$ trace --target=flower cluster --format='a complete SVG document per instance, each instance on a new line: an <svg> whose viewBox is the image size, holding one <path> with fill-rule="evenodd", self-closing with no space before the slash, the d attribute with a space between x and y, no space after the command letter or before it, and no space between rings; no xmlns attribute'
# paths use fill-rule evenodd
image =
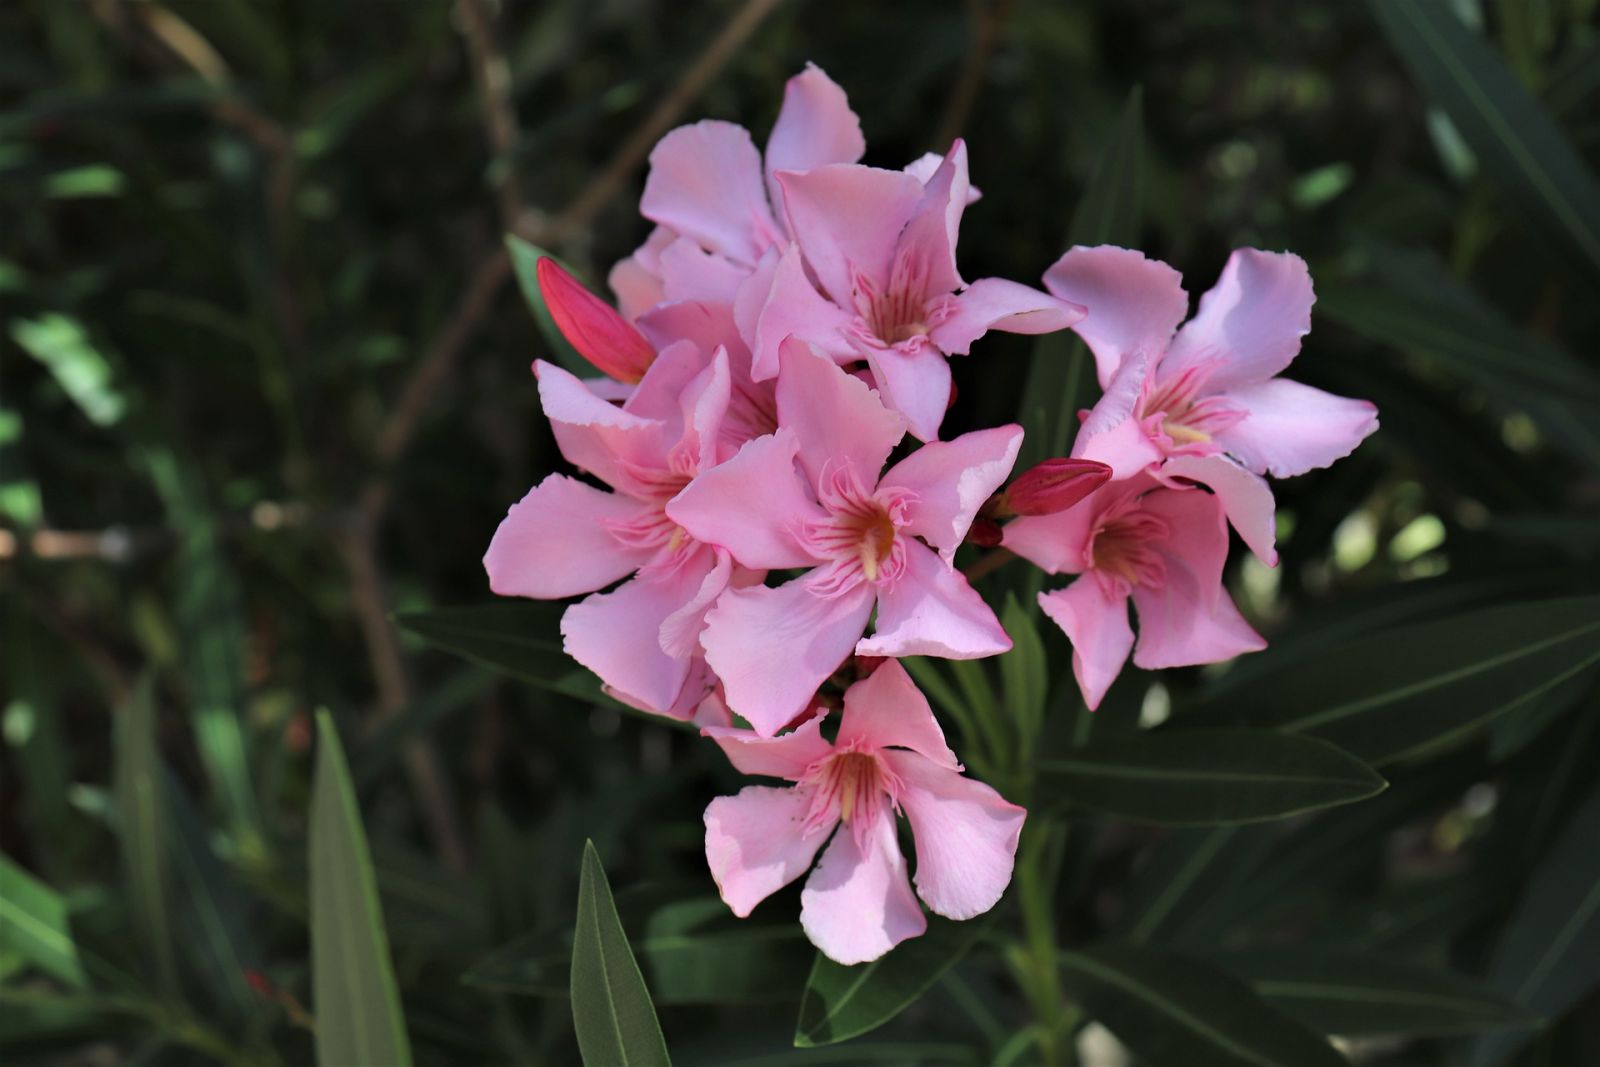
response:
<svg viewBox="0 0 1600 1067"><path fill-rule="evenodd" d="M826 955L846 964L872 960L927 927L922 907L956 920L989 911L1008 885L1025 811L965 774L899 657L983 658L1007 652L1011 639L953 560L963 543L1004 547L1050 572L1081 576L1039 603L1072 641L1074 674L1092 709L1130 656L1144 669L1215 662L1264 646L1221 586L1230 523L1263 561L1274 563L1274 500L1262 475L1295 475L1348 454L1376 425L1374 408L1279 378L1308 330L1312 291L1305 264L1294 255L1238 251L1187 325L1188 299L1173 269L1120 247L1072 248L1045 274L1043 289L993 277L965 282L954 258L962 215L975 199L963 142L895 171L860 165L865 141L843 91L815 66L792 78L763 154L741 126L707 120L669 132L653 151L640 211L656 225L647 242L610 272L615 310L547 258L538 265L541 292L564 336L607 377L587 381L542 360L534 365L542 405L565 459L605 486L552 474L509 510L484 558L494 592L550 600L588 594L562 616L565 649L627 705L698 724L741 773L788 782L786 788L752 785L706 809L706 857L724 900L738 916L812 869L801 896L803 928ZM949 363L990 330L1035 334L1074 328L1094 352L1103 392L1071 451L1008 482L1023 438L1015 424L940 439L952 392ZM915 895L898 842L897 814L908 818L916 850Z"/></svg>

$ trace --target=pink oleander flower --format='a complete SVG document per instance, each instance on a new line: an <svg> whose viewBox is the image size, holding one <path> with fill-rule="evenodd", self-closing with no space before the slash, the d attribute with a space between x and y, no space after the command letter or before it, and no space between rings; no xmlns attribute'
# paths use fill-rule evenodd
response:
<svg viewBox="0 0 1600 1067"><path fill-rule="evenodd" d="M860 159L866 149L858 118L850 109L845 92L816 66L810 64L787 83L784 101L762 155L743 126L711 119L670 130L654 148L639 211L658 226L643 246L613 268L609 280L624 315L633 320L660 303L693 300L732 305L740 283L752 273L767 249L789 243L787 225L774 175L781 170L806 170L828 163L850 163Z"/></svg>
<svg viewBox="0 0 1600 1067"><path fill-rule="evenodd" d="M1166 486L1149 472L1107 484L1073 508L1052 515L1020 518L1004 527L1004 546L1048 572L1080 575L1067 588L1039 594L1040 607L1061 627L1073 645L1073 670L1088 708L1095 709L1131 654L1136 667L1155 669L1218 662L1265 647L1265 642L1243 619L1221 582L1228 549L1227 522L1220 497L1197 488ZM1137 643L1127 615L1130 599L1140 620Z"/></svg>
<svg viewBox="0 0 1600 1067"><path fill-rule="evenodd" d="M1093 351L1104 395L1084 425L1074 454L1104 460L1123 478L1158 463L1161 478L1199 481L1216 491L1246 543L1265 561L1274 563L1271 493L1260 475L1287 477L1328 465L1351 452L1377 428L1377 410L1370 402L1344 398L1278 376L1299 353L1301 338L1309 332L1314 290L1304 261L1292 254L1243 249L1233 252L1216 286L1201 298L1197 314L1180 328L1189 300L1175 269L1129 249L1104 246L1071 248L1045 275L1045 287L1058 297L1088 306L1089 315L1073 327Z"/></svg>
<svg viewBox="0 0 1600 1067"><path fill-rule="evenodd" d="M972 919L995 906L1011 879L1016 848L1026 813L983 783L964 777L927 703L898 662L890 660L847 690L836 739L830 743L821 734L824 709L787 734L769 739L737 728L705 728L741 773L789 780L790 787L747 786L736 795L714 799L705 812L707 860L724 902L741 918L768 896L806 873L826 842L827 846L801 893L801 923L812 943L835 961L849 966L878 958L897 944L926 931L926 920L917 896L935 913L956 920ZM895 831L897 810L909 819L916 851L915 897Z"/></svg>
<svg viewBox="0 0 1600 1067"><path fill-rule="evenodd" d="M726 551L694 539L665 515L664 505L697 475L712 468L735 449L719 432L730 402L728 355L719 349L709 358L687 341L664 349L620 408L602 398L565 370L541 361L535 364L541 401L564 457L614 489L608 493L565 475L550 474L511 509L495 533L483 562L495 594L552 599L595 593L565 611L561 625L567 654L598 675L612 694L632 706L686 720L715 681L700 655L699 638L706 610L726 588L763 578L735 565ZM636 575L609 593L594 592L630 575Z"/></svg>
<svg viewBox="0 0 1600 1067"><path fill-rule="evenodd" d="M778 429L745 444L732 459L700 475L666 506L668 517L698 541L719 546L752 571L805 568L808 572L775 587L754 584L727 590L708 614L701 643L731 707L764 736L771 736L806 709L819 685L850 655L978 658L1006 652L1012 645L993 612L950 563L977 511L1010 473L1023 433L1013 425L966 434L952 441L925 445L882 474L880 470L906 430L902 416L885 408L870 387L800 341L785 344L777 387ZM861 636L876 607L875 635Z"/></svg>
<svg viewBox="0 0 1600 1067"><path fill-rule="evenodd" d="M885 404L905 416L912 434L925 441L935 440L952 392L947 354L967 355L973 342L990 330L1036 335L1066 328L1084 316L1082 306L1012 281L990 277L967 284L956 268L955 247L970 188L965 147L959 139L926 181L912 171L894 171L841 163L776 174L795 245L768 255L739 293L734 312L752 352L755 377L776 373L777 346L790 334L817 345L841 362L865 359Z"/></svg>

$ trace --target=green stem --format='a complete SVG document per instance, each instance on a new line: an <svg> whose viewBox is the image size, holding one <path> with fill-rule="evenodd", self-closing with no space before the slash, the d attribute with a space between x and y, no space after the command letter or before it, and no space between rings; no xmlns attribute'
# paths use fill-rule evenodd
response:
<svg viewBox="0 0 1600 1067"><path fill-rule="evenodd" d="M1061 848L1065 834L1065 827L1037 815L1029 821L1019 848L1016 876L1024 939L1011 956L1012 968L1037 1020L1040 1063L1048 1067L1072 1063L1073 1057L1070 1042L1064 1039L1071 1033L1074 1014L1066 1003L1058 972L1054 901Z"/></svg>

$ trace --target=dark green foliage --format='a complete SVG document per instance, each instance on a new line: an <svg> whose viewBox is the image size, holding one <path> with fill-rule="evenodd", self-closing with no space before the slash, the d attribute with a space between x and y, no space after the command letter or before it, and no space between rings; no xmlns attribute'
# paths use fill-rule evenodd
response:
<svg viewBox="0 0 1600 1067"><path fill-rule="evenodd" d="M798 925L798 886L736 920L721 903L703 860L705 803L746 784L694 730L622 707L562 652L559 605L494 600L479 561L504 510L561 463L538 408L534 358L588 372L540 316L531 262L545 248L593 285L646 237L638 161L576 217L615 154L741 3L214 0L16 0L0 12L0 962L0 1060L8 1064L642 1063L746 1065L1064 1063L1108 1029L1149 1067L1231 1064L1570 1067L1600 1062L1600 490L1600 6L1593 0L1388 0L1261 5L1111 0L777 5L683 113L742 122L763 142L787 76L814 59L851 93L875 164L897 167L960 132L982 195L962 224L961 272L1033 282L1071 243L1127 243L1182 270L1195 298L1237 246L1295 250L1310 262L1320 301L1292 378L1379 404L1382 430L1336 468L1278 482L1281 566L1270 572L1236 550L1226 581L1270 648L1218 669L1125 673L1092 716L1080 706L1067 644L1033 599L1062 582L1012 561L978 583L1017 645L998 662L909 662L966 768L1029 809L1014 887L985 921L946 922L862 968L818 958ZM948 434L1017 420L1027 428L1023 465L1063 453L1096 392L1093 361L1077 338L992 335L959 360ZM507 64L511 141L497 149L466 32L477 9Z"/></svg>

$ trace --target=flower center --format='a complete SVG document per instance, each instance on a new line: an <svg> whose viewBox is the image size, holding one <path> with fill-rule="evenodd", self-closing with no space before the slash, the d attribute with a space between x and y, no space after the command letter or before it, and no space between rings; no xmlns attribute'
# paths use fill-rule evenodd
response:
<svg viewBox="0 0 1600 1067"><path fill-rule="evenodd" d="M813 575L811 589L820 596L833 596L852 589L863 580L873 583L894 581L905 568L905 548L898 530L909 521L906 510L915 502L915 496L904 489L882 489L870 494L862 487L848 463L830 466L820 479L819 500L828 513L827 518L808 524L800 536L817 557L833 562Z"/></svg>
<svg viewBox="0 0 1600 1067"><path fill-rule="evenodd" d="M1209 359L1189 367L1160 385L1152 387L1141 401L1140 416L1161 415L1161 431L1170 439L1175 450L1215 451L1214 447L1194 449L1193 446L1210 446L1215 435L1242 419L1245 413L1219 396L1200 396L1203 386L1217 360Z"/></svg>
<svg viewBox="0 0 1600 1067"><path fill-rule="evenodd" d="M1166 523L1154 516L1136 511L1108 519L1096 531L1092 539L1091 556L1095 570L1128 586L1161 586L1165 577L1165 561L1153 543L1166 539L1170 531Z"/></svg>
<svg viewBox="0 0 1600 1067"><path fill-rule="evenodd" d="M867 808L881 791L879 779L877 759L870 754L859 752L846 752L833 757L829 767L831 785L838 799L840 816L847 825L851 822L858 808Z"/></svg>

